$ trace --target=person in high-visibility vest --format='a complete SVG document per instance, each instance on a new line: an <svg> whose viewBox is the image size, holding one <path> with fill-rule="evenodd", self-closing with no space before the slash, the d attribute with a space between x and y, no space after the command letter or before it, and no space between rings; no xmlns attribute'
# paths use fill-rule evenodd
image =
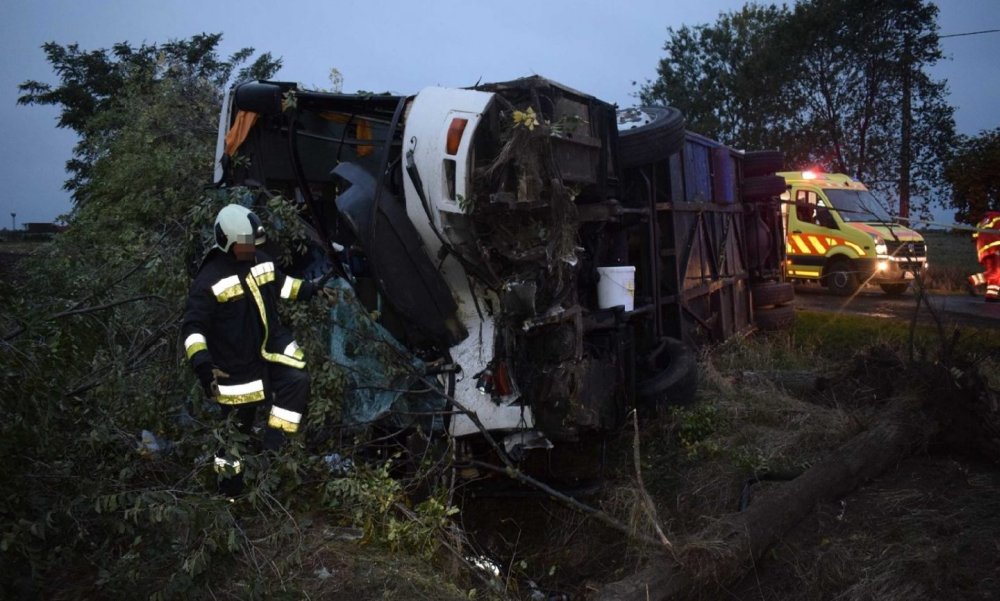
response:
<svg viewBox="0 0 1000 601"><path fill-rule="evenodd" d="M215 222L215 246L205 258L191 286L181 328L187 357L206 394L221 406L223 418L235 412L239 429L249 436L258 407L268 408L268 416L261 446L266 450L276 450L283 445L286 435L300 431L310 391L310 380L303 352L278 317L277 305L280 300L307 300L314 296L326 296L320 280L303 280L284 274L271 258L256 248L265 239L262 224L255 214L241 205L229 204L220 211ZM220 492L232 498L243 490L242 458L232 454L230 449L221 449L215 459L215 469L218 474Z"/></svg>
<svg viewBox="0 0 1000 601"><path fill-rule="evenodd" d="M976 244L978 261L984 267L984 271L970 276L968 281L972 287L986 285L985 301L990 302L1000 302L1000 212L996 211L986 212L982 220L977 223L973 238Z"/></svg>

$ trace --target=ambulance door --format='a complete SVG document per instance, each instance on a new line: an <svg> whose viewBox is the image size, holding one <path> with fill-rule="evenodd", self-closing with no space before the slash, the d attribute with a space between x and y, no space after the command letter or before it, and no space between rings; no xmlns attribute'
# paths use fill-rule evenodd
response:
<svg viewBox="0 0 1000 601"><path fill-rule="evenodd" d="M812 279L817 279L821 276L828 248L827 242L831 228L837 228L836 221L816 190L799 188L794 190L793 204L789 208L789 226L787 237L787 251L790 262L788 273L790 277Z"/></svg>

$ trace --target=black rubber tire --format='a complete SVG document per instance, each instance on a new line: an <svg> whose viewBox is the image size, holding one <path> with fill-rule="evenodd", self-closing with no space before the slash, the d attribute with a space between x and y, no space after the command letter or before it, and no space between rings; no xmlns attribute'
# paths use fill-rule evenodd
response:
<svg viewBox="0 0 1000 601"><path fill-rule="evenodd" d="M835 260L827 269L822 279L824 285L833 293L842 296L848 296L854 293L859 287L859 282L856 274L853 270L848 262L844 260Z"/></svg>
<svg viewBox="0 0 1000 601"><path fill-rule="evenodd" d="M693 353L679 340L672 338L665 338L662 344L649 359L652 365L652 375L637 381L635 390L637 403L642 409L656 413L667 407L685 405L689 404L694 400L698 381L697 362Z"/></svg>
<svg viewBox="0 0 1000 601"><path fill-rule="evenodd" d="M758 330L771 332L790 329L794 325L795 319L795 311L793 305L783 305L775 307L762 308L754 310L754 322Z"/></svg>
<svg viewBox="0 0 1000 601"><path fill-rule="evenodd" d="M898 283L894 284L879 284L884 293L889 296L899 296L905 293L909 287L909 283Z"/></svg>
<svg viewBox="0 0 1000 601"><path fill-rule="evenodd" d="M765 282L751 287L751 293L752 305L754 308L783 305L794 301L794 288L792 284L787 282Z"/></svg>
<svg viewBox="0 0 1000 601"><path fill-rule="evenodd" d="M761 151L752 151L744 153L742 162L743 168L743 177L749 177L770 175L783 170L784 166L784 155L782 151L776 150L763 150Z"/></svg>
<svg viewBox="0 0 1000 601"><path fill-rule="evenodd" d="M666 159L682 148L685 136L685 118L679 110L671 107L638 107L618 111L619 125L619 152L620 162L623 167L637 167ZM636 112L644 113L651 122L628 129L623 129L624 125Z"/></svg>
<svg viewBox="0 0 1000 601"><path fill-rule="evenodd" d="M787 184L783 177L775 175L764 175L744 178L742 185L742 196L743 200L748 201L760 200L769 198L779 196L787 190Z"/></svg>

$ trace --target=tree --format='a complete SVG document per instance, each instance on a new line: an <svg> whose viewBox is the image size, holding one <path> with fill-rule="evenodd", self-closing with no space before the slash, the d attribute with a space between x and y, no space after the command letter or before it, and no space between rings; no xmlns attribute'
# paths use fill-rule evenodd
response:
<svg viewBox="0 0 1000 601"><path fill-rule="evenodd" d="M87 597L183 597L202 584L210 560L240 551L244 543L232 536L232 518L198 490L199 454L212 440L216 426L191 423L193 381L177 351L177 322L187 287L185 262L200 242L202 229L222 199L210 200L203 188L210 178L222 88L254 51L245 49L224 63L214 57L220 36L197 36L191 40L134 48L119 43L111 53L47 44L45 48L60 84L24 83L21 103L60 106L60 124L80 134L72 186L76 203L67 231L23 262L20 287L0 290L6 311L0 322L0 390L9 419L0 424L0 453L10 459L0 469L5 494L0 501L0 513L15 517L0 528L4 559L0 574L0 598ZM239 75L269 75L278 64L265 53ZM160 455L165 449L138 437L144 430L177 443L169 458ZM177 418L188 415L186 428Z"/></svg>
<svg viewBox="0 0 1000 601"><path fill-rule="evenodd" d="M60 124L80 133L73 184L75 204L67 230L19 264L20 281L0 287L0 393L8 419L0 421L0 484L5 492L0 498L0 533L0 598L233 598L316 597L311 589L323 586L307 556L319 545L327 556L332 547L318 526L307 539L309 522L364 525L368 541L430 550L451 513L437 495L414 507L403 505L404 487L389 476L390 459L377 471L362 469L332 481L325 457L336 451L347 455L338 438L320 430L337 417L345 379L341 368L328 359L327 307L318 302L289 308L286 315L309 359L313 378L309 441L296 440L278 457L247 453L244 467L251 480L246 497L233 505L216 494L211 459L220 443L241 436L219 420L216 404L205 400L185 361L178 325L188 286L188 268L212 242L212 219L224 202L251 202L268 229L269 240L289 255L306 240L294 202L241 188L209 188L222 90L234 78L269 77L279 63L265 54L245 68L253 52L245 49L223 63L214 56L219 36L197 36L189 40L133 48L121 43L110 52L46 45L60 84L24 83L22 103L54 104L62 109ZM458 598L435 578L436 598Z"/></svg>
<svg viewBox="0 0 1000 601"><path fill-rule="evenodd" d="M72 130L80 136L72 157L66 164L71 177L64 185L78 205L86 200L95 164L107 152L109 143L130 121L130 115L116 107L125 98L152 91L157 86L171 83L206 86L219 95L214 106L221 102L221 90L234 79L266 78L280 67L281 61L264 52L248 65L244 63L254 55L253 48L243 48L224 61L218 57L217 48L222 38L222 34L199 34L188 40L172 41L161 45L149 44L134 47L125 42L114 45L111 49L81 50L77 44L60 45L51 41L42 46L47 59L61 80L58 85L29 80L20 84L19 104L55 105L61 108L58 126Z"/></svg>
<svg viewBox="0 0 1000 601"><path fill-rule="evenodd" d="M944 169L944 177L951 189L951 204L956 210L955 219L959 222L974 224L988 211L1000 211L1000 183L997 179L997 175L1000 171L1000 127L991 131L983 131L978 136L961 138L954 156Z"/></svg>
<svg viewBox="0 0 1000 601"><path fill-rule="evenodd" d="M648 102L673 104L689 115L694 127L739 148L777 147L784 151L788 168L813 167L847 173L884 191L911 193L929 199L941 188L942 172L954 134L953 110L945 100L945 84L931 79L925 70L941 58L935 24L937 8L924 0L802 0L791 11L750 5L738 12L722 15L716 25L672 32L665 46L668 56L660 61L657 80L644 85L640 98Z"/></svg>
<svg viewBox="0 0 1000 601"><path fill-rule="evenodd" d="M668 29L668 39L664 46L667 56L658 62L658 79L641 88L640 99L647 104L675 106L684 113L690 129L736 147L761 148L777 146L784 139L772 137L774 133L795 129L800 101L794 96L780 92L781 87L791 76L791 64L782 57L787 54L788 37L780 32L791 15L785 7L748 4L738 11L721 15L716 25L703 25L692 28L685 26L678 30Z"/></svg>

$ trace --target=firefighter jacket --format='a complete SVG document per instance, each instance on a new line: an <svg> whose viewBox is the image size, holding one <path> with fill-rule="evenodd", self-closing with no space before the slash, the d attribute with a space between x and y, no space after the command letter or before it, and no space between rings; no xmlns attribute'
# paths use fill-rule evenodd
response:
<svg viewBox="0 0 1000 601"><path fill-rule="evenodd" d="M214 366L229 375L218 379L218 402L231 405L264 401L268 388L268 363L277 363L300 369L305 367L304 356L287 328L281 324L277 312L278 299L307 300L312 296L315 287L312 283L283 274L270 257L258 250L255 262L240 262L231 254L214 248L206 257L191 286L182 324L182 335L187 357L204 386Z"/></svg>
<svg viewBox="0 0 1000 601"><path fill-rule="evenodd" d="M996 255L1000 256L1000 233L984 232L975 232L973 236L976 242L977 252L979 262L983 264L983 259L988 255ZM975 226L980 229L1000 230L1000 212L987 212L982 220Z"/></svg>

